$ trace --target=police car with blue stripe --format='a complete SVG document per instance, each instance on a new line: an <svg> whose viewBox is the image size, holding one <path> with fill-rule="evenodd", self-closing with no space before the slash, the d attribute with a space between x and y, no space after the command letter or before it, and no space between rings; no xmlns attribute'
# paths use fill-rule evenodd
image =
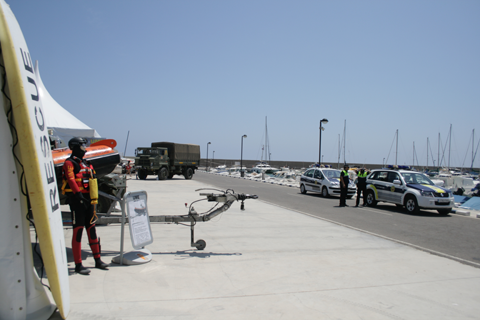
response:
<svg viewBox="0 0 480 320"><path fill-rule="evenodd" d="M399 207L404 207L410 213L417 213L421 209L437 210L440 215L448 215L451 211L454 205L453 193L449 190L435 185L425 174L410 170L408 166L399 166L373 170L367 178L366 201L368 205L373 207L379 202L387 202L396 204Z"/></svg>

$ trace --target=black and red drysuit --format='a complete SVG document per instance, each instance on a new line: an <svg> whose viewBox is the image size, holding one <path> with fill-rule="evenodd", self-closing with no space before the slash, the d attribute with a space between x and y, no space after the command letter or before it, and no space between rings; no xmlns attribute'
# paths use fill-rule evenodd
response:
<svg viewBox="0 0 480 320"><path fill-rule="evenodd" d="M68 197L68 201L72 214L73 233L72 240L72 248L75 264L82 264L81 249L81 242L83 229L86 228L89 244L95 259L100 259L100 248L98 239L96 233L95 223L93 223L94 214L93 207L91 203L89 184L89 179L94 179L96 176L93 166L86 160L72 155L66 159L63 168L63 180L64 178L63 188L65 193Z"/></svg>

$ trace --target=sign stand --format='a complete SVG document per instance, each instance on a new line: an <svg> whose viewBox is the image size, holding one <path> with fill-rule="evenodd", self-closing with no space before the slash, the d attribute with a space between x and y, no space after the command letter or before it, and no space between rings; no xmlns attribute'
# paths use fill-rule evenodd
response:
<svg viewBox="0 0 480 320"><path fill-rule="evenodd" d="M148 214L147 201L147 193L144 191L127 192L123 198L112 196L101 191L98 191L100 195L119 202L121 207L122 214L121 219L121 230L120 255L112 258L111 262L122 265L133 265L146 263L152 261L152 255L150 251L144 247L147 245L153 243L153 239L150 224L150 219ZM124 229L127 215L129 224L130 234L132 245L135 250L130 252L124 253Z"/></svg>

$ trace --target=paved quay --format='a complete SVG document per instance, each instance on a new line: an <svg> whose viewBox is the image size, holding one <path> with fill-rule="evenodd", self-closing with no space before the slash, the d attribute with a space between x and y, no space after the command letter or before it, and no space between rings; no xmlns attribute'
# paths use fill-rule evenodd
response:
<svg viewBox="0 0 480 320"><path fill-rule="evenodd" d="M90 276L75 274L73 259L70 248L72 228L65 228L70 277L71 309L68 320L105 319L291 319L480 319L480 269L365 233L347 228L313 217L265 203L259 200L245 200L245 211L240 211L240 202L234 203L230 209L211 221L196 223L194 240L203 239L207 244L203 252L190 247L190 228L183 225L151 223L154 242L146 247L154 254L151 262L145 264L126 266L112 264L109 271L93 269L94 261L84 235L83 244L84 266L91 268ZM171 180L127 180L128 191L144 190L148 192L148 210L150 216L161 215L187 214L186 204L202 198L195 189L209 187L201 183L176 176ZM102 259L107 263L120 252L120 224L97 227L97 232L101 239ZM198 213L208 210L213 204L204 201L194 204ZM132 250L127 225L125 229L125 253ZM61 319L57 313L51 319Z"/></svg>

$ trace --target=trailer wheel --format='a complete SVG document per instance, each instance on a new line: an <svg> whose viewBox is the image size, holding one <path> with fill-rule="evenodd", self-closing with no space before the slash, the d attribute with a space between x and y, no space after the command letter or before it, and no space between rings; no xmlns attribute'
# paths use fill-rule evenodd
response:
<svg viewBox="0 0 480 320"><path fill-rule="evenodd" d="M166 180L168 175L168 170L164 167L163 167L159 170L158 175L158 180Z"/></svg>
<svg viewBox="0 0 480 320"><path fill-rule="evenodd" d="M202 250L206 247L206 243L205 241L200 239L195 242L195 246L197 250Z"/></svg>
<svg viewBox="0 0 480 320"><path fill-rule="evenodd" d="M193 170L190 168L188 168L185 172L184 176L186 180L192 179L193 175Z"/></svg>

